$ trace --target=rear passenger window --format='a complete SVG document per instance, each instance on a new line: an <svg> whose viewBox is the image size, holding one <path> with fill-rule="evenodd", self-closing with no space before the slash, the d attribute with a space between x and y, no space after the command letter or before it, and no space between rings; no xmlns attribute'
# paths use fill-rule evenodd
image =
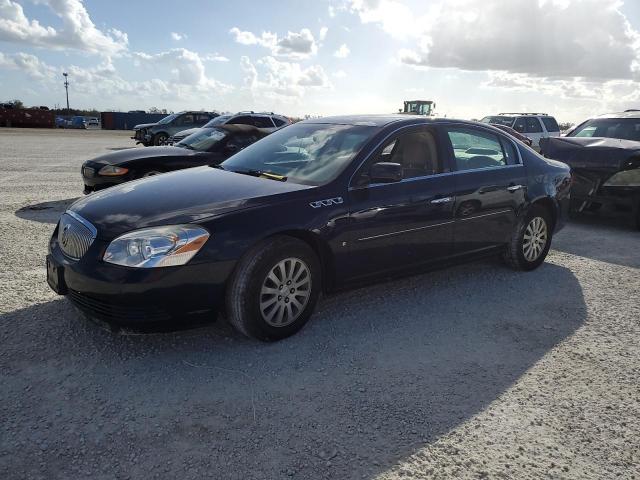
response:
<svg viewBox="0 0 640 480"><path fill-rule="evenodd" d="M272 118L272 119L276 126L277 127L283 126L286 122L284 120L277 118Z"/></svg>
<svg viewBox="0 0 640 480"><path fill-rule="evenodd" d="M530 118L526 118L526 133L538 133L542 132L542 128L539 120L535 117L528 117Z"/></svg>
<svg viewBox="0 0 640 480"><path fill-rule="evenodd" d="M233 118L226 123L233 124L254 125L253 120L250 116L240 116Z"/></svg>
<svg viewBox="0 0 640 480"><path fill-rule="evenodd" d="M448 128L447 133L452 146L456 165L456 170L461 171L503 166L507 165L509 161L504 151L499 138L493 134L469 128ZM510 154L515 156L515 152L511 149Z"/></svg>
<svg viewBox="0 0 640 480"><path fill-rule="evenodd" d="M273 128L274 126L270 118L268 117L253 117L254 125L259 128Z"/></svg>
<svg viewBox="0 0 640 480"><path fill-rule="evenodd" d="M554 117L541 117L541 119L545 127L548 132L559 132L560 130L558 125Z"/></svg>

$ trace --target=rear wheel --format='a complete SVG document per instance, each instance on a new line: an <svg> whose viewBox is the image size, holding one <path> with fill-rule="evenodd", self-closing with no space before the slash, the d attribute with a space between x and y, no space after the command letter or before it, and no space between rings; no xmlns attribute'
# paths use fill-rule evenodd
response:
<svg viewBox="0 0 640 480"><path fill-rule="evenodd" d="M526 271L535 269L544 262L550 247L552 236L552 224L550 219L550 215L547 209L541 206L534 206L527 215L524 216L517 225L512 234L512 238L507 246L504 254L504 258L507 264L513 268Z"/></svg>
<svg viewBox="0 0 640 480"><path fill-rule="evenodd" d="M306 243L290 237L278 236L266 240L246 254L239 263L228 285L226 297L227 316L230 323L239 331L247 336L266 341L272 341L282 339L294 334L304 326L314 311L319 295L321 282L319 261L312 249Z"/></svg>
<svg viewBox="0 0 640 480"><path fill-rule="evenodd" d="M148 177L158 175L164 173L164 172L157 170L150 170L143 173L142 177Z"/></svg>

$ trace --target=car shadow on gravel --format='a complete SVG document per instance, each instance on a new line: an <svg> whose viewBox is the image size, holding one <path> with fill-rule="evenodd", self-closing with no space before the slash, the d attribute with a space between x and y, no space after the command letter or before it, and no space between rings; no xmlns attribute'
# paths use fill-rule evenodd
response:
<svg viewBox="0 0 640 480"><path fill-rule="evenodd" d="M640 255L632 255L640 242L640 232L636 229L633 221L628 213L617 212L609 216L588 213L576 215L569 223L567 227L554 237L552 247L555 250L599 261L630 267L640 268Z"/></svg>
<svg viewBox="0 0 640 480"><path fill-rule="evenodd" d="M309 325L297 335L279 343L265 344L245 339L223 324L169 334L126 336L113 334L85 320L65 301L57 300L1 315L0 396L5 445L2 453L27 474L71 478L78 472L110 474L109 478L153 478L156 473L162 478L372 478L388 470L489 406L556 345L568 338L586 319L586 309L580 284L570 270L548 262L532 273L513 272L490 260L377 285L325 298Z"/></svg>
<svg viewBox="0 0 640 480"><path fill-rule="evenodd" d="M68 199L55 201L43 202L22 207L15 212L16 216L22 219L43 223L48 223L53 224L57 223L60 217L70 205L80 198L78 197Z"/></svg>

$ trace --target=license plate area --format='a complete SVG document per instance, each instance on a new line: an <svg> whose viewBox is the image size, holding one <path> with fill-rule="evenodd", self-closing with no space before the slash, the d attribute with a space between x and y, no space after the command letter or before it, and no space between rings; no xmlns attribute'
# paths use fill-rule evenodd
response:
<svg viewBox="0 0 640 480"><path fill-rule="evenodd" d="M60 295L66 295L68 291L64 278L64 267L56 262L54 258L50 255L47 255L46 259L47 277L47 282L54 292Z"/></svg>

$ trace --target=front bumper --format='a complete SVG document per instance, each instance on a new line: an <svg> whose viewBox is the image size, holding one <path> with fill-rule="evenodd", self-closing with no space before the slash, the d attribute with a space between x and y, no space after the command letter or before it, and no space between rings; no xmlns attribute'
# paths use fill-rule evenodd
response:
<svg viewBox="0 0 640 480"><path fill-rule="evenodd" d="M228 261L212 263L188 264L183 266L143 269L123 267L109 264L101 260L109 242L96 239L82 258L77 261L68 258L59 247L57 238L58 226L49 242L48 266L54 264L60 283L56 293L63 294L82 312L92 318L118 327L153 328L176 322L187 323L192 319L205 317L214 321L216 312L222 309L226 282L236 262Z"/></svg>

